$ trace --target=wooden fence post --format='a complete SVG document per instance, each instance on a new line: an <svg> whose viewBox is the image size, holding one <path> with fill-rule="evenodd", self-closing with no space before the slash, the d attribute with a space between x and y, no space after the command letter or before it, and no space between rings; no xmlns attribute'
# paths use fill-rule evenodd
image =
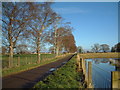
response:
<svg viewBox="0 0 120 90"><path fill-rule="evenodd" d="M31 58L29 57L27 57L28 64L31 64Z"/></svg>
<svg viewBox="0 0 120 90"><path fill-rule="evenodd" d="M20 57L18 57L18 66L20 66Z"/></svg>
<svg viewBox="0 0 120 90"><path fill-rule="evenodd" d="M77 54L77 62L78 68L77 66L78 70L77 68L78 71L82 71L81 60L79 54Z"/></svg>
<svg viewBox="0 0 120 90"><path fill-rule="evenodd" d="M79 71L80 67L79 58L80 60L79 55L77 55L77 64L78 68L77 66L77 71Z"/></svg>
<svg viewBox="0 0 120 90"><path fill-rule="evenodd" d="M81 58L82 64L83 74L84 72L85 78L86 83L87 81L87 77L88 79L86 68L86 62L84 58Z"/></svg>
<svg viewBox="0 0 120 90"><path fill-rule="evenodd" d="M85 67L84 66L85 71L84 73L85 75L85 80L87 83L88 79L86 67L86 60L84 65Z"/></svg>
<svg viewBox="0 0 120 90"><path fill-rule="evenodd" d="M83 59L79 58L80 62L79 60L80 66L81 72L82 70L82 60Z"/></svg>
<svg viewBox="0 0 120 90"><path fill-rule="evenodd" d="M9 61L8 59L9 64L9 68L11 68L10 57L8 57Z"/></svg>
<svg viewBox="0 0 120 90"><path fill-rule="evenodd" d="M85 61L82 57L83 65L82 63L83 67L83 72L85 75L86 71L86 68Z"/></svg>
<svg viewBox="0 0 120 90"><path fill-rule="evenodd" d="M25 57L26 61L25 59L27 65L27 57Z"/></svg>
<svg viewBox="0 0 120 90"><path fill-rule="evenodd" d="M120 89L120 71L112 71L112 89Z"/></svg>
<svg viewBox="0 0 120 90"><path fill-rule="evenodd" d="M88 88L93 88L92 85L92 62L88 62L88 81L87 83L88 85L87 84Z"/></svg>
<svg viewBox="0 0 120 90"><path fill-rule="evenodd" d="M32 60L32 56L30 56L31 65L33 63Z"/></svg>

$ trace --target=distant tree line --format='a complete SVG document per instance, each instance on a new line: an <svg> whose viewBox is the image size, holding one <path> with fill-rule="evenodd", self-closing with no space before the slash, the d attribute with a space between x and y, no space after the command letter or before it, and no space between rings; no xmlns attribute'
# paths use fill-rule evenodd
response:
<svg viewBox="0 0 120 90"><path fill-rule="evenodd" d="M51 4L53 3L47 2L42 2L38 3L34 2L3 2L2 5L2 52L3 54L8 53L10 58L10 61L12 64L12 60L14 53L24 54L25 53L30 53L34 52L37 53L38 57L38 63L40 63L40 59L41 51L48 43L51 46L49 50L51 50L49 51L57 54L57 55L61 52L67 52L71 53L72 52L76 52L77 50L75 43L74 37L72 33L73 28L68 25L71 23L64 22L61 16L54 11L53 10L51 7Z"/></svg>
<svg viewBox="0 0 120 90"><path fill-rule="evenodd" d="M111 48L111 52L120 52L120 41L119 43L115 45Z"/></svg>
<svg viewBox="0 0 120 90"><path fill-rule="evenodd" d="M92 47L91 45L91 50L89 51L87 50L86 52L90 53L88 52L96 52L94 53L103 52L120 52L120 42L118 43L112 47L110 48L108 44L102 44L100 45L99 43L95 43ZM77 49L79 53L83 53L86 51L81 47L83 46L78 46Z"/></svg>
<svg viewBox="0 0 120 90"><path fill-rule="evenodd" d="M109 45L105 44L98 45L100 44L97 43L92 46L92 51L97 53L98 52L108 52L110 49Z"/></svg>
<svg viewBox="0 0 120 90"><path fill-rule="evenodd" d="M93 45L92 47L92 51L95 52L120 52L120 42L118 43L111 48L110 49L109 45L105 44L99 45L98 43Z"/></svg>

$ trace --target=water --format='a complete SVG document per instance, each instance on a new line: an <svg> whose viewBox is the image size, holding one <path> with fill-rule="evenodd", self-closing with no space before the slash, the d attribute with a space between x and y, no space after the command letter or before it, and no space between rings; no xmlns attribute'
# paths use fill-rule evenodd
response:
<svg viewBox="0 0 120 90"><path fill-rule="evenodd" d="M85 59L86 61L86 68L88 65L88 61L91 61L92 63L92 80L94 88L111 88L111 72L114 71L120 71L120 67L119 66L120 66L120 60L119 59L115 59L101 58L97 58L95 59ZM118 64L117 67L115 66L116 62L115 64L116 61L117 63ZM88 72L88 69L87 70Z"/></svg>

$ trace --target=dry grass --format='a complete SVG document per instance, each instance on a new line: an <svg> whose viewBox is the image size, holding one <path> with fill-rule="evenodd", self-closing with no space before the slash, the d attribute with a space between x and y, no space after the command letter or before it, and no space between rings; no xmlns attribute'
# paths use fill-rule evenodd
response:
<svg viewBox="0 0 120 90"><path fill-rule="evenodd" d="M79 53L80 57L88 59L86 58L120 58L120 53L115 53L117 52L112 53L110 52L108 53L88 53L80 54Z"/></svg>

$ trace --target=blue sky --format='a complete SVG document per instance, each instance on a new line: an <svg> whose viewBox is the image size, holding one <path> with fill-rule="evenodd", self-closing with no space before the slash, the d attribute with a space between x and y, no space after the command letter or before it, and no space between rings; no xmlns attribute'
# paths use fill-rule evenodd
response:
<svg viewBox="0 0 120 90"><path fill-rule="evenodd" d="M85 49L91 49L91 46L96 43L102 44L106 44L110 45L110 47L114 45L118 42L118 3L116 2L57 2L52 5L52 8L64 18L66 22L71 22L71 26L74 28L73 33L73 34L75 38L76 44L77 46L81 46Z"/></svg>

